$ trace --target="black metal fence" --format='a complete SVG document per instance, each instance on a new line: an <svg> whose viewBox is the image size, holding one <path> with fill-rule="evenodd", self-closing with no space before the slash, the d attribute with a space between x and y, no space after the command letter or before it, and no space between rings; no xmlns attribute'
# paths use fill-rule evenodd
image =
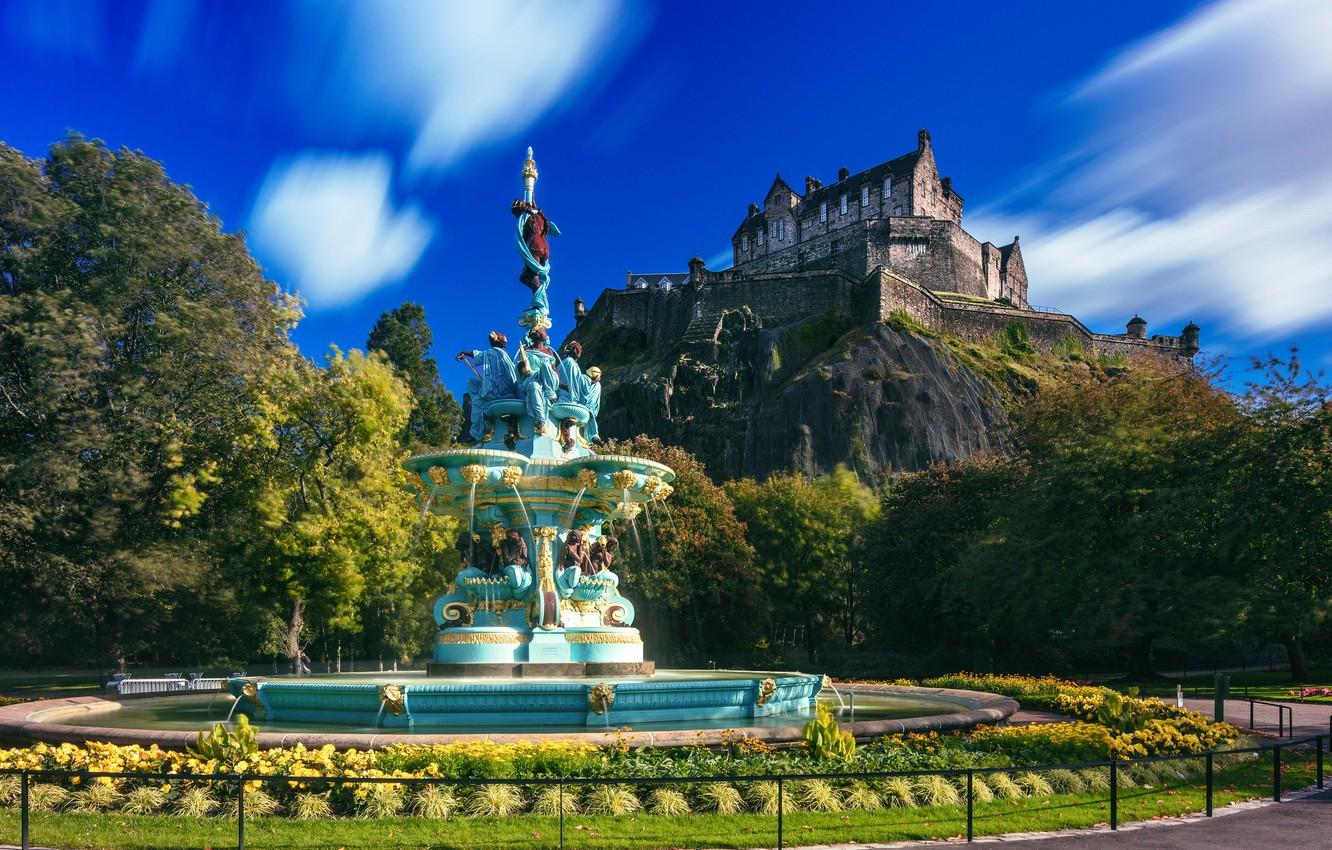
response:
<svg viewBox="0 0 1332 850"><path fill-rule="evenodd" d="M1139 765L1177 761L1204 761L1205 816L1213 816L1216 757L1270 753L1272 766L1272 799L1280 803L1283 793L1281 772L1283 751L1313 747L1315 758L1315 787L1324 788L1324 740L1332 747L1332 734L1283 740L1270 745L1203 753L1063 764L983 767L904 771L648 777L526 778L344 777L324 777L257 774L199 774L85 771L73 770L0 770L0 776L20 776L20 847L30 849L30 786L33 779L68 780L109 779L168 782L187 781L235 787L237 847L242 850L246 847L246 821L245 800L247 783L317 783L330 786L376 784L412 786L464 786L505 785L558 787L559 849L564 850L566 837L564 794L565 787L687 785L716 782L743 783L769 782L776 783L775 830L775 847L781 850L786 846L785 823L787 786L800 780L847 780L878 781L899 777L908 779L935 776L956 780L966 788L959 806L965 805L966 841L975 838L975 779L990 774L1015 771L1040 773L1046 771L1109 768L1107 824L1112 831L1119 828L1120 772Z"/></svg>

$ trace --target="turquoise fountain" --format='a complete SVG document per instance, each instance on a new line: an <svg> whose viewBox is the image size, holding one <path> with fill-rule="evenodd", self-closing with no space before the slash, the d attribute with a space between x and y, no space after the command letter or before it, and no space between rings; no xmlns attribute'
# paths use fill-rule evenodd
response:
<svg viewBox="0 0 1332 850"><path fill-rule="evenodd" d="M607 529L631 527L639 514L670 499L674 471L647 458L594 452L601 389L599 368L580 368L581 346L571 341L560 354L549 347L550 238L560 231L535 202L536 165L530 148L522 172L525 196L511 204L516 220L515 241L524 265L519 279L532 293L531 305L518 317L523 339L510 356L507 335L492 330L486 348L458 354L477 376L469 384L470 417L465 426L471 446L416 454L405 462L422 509L460 518L463 528L455 545L461 564L451 586L433 602L433 616L439 627L425 679L412 682L321 679L257 680L237 677L226 682L239 710L259 721L312 721L392 728L461 727L637 726L662 722L739 720L810 713L824 680L811 674L682 673L658 676L634 624L635 605L620 592L620 578L613 569L619 541Z"/></svg>

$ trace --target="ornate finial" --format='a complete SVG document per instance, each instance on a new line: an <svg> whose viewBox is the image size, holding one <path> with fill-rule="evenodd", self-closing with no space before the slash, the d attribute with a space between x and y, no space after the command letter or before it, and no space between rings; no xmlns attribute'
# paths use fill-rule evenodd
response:
<svg viewBox="0 0 1332 850"><path fill-rule="evenodd" d="M487 474L487 468L480 464L469 464L462 467L460 472L464 480L470 484L476 484L483 480Z"/></svg>
<svg viewBox="0 0 1332 850"><path fill-rule="evenodd" d="M530 145L527 149L527 156L522 171L522 175L524 187L524 200L530 203L534 203L534 187L539 175L533 155L533 150Z"/></svg>

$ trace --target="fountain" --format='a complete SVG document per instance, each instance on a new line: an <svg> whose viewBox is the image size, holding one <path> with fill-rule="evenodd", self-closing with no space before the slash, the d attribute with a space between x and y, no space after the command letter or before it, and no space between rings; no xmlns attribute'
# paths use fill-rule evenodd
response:
<svg viewBox="0 0 1332 850"><path fill-rule="evenodd" d="M242 712L266 730L260 742L374 746L409 734L415 740L440 740L468 734L585 735L629 727L638 743L697 743L716 739L727 726L774 740L795 739L829 681L824 676L794 672L720 671L659 671L645 653L632 602L622 594L614 567L619 542L604 529L628 527L639 553L644 551L635 518L644 512L648 535L668 532L650 525L650 507L663 508L671 526L672 469L646 458L594 452L601 389L598 369L581 370L576 342L561 356L548 346L550 263L546 237L560 233L534 201L536 169L530 148L523 170L524 198L513 202L517 242L532 303L518 318L525 337L511 358L504 333L492 331L488 348L457 355L472 368L470 446L416 454L404 462L420 509L457 517L463 528L456 542L459 571L431 608L438 628L425 675L404 672L284 678L231 677L221 685L234 699L225 719ZM187 732L217 721L211 701L187 707L183 698L129 705L103 699L79 698L0 709L0 735L72 741L96 736L124 742L187 743ZM857 734L964 726L1007 717L1017 704L992 695L903 688L863 688Z"/></svg>

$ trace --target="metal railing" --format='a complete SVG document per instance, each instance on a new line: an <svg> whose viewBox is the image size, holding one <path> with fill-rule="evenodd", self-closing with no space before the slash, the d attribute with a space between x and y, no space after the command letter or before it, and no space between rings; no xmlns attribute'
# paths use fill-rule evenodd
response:
<svg viewBox="0 0 1332 850"><path fill-rule="evenodd" d="M1255 722L1255 706L1260 705L1277 708L1278 718L1278 737L1294 736L1293 709L1287 705L1280 703L1244 697L1227 697L1232 699L1249 703L1249 718L1248 729L1258 732ZM1289 724L1285 721L1289 716Z"/></svg>
<svg viewBox="0 0 1332 850"><path fill-rule="evenodd" d="M934 770L645 777L481 778L295 776L259 774L204 774L0 769L0 776L16 775L20 777L20 848L30 849L30 785L33 778L85 780L103 778L161 782L186 781L235 786L236 799L237 848L244 850L246 843L246 783L310 783L334 786L344 785L465 786L500 785L558 787L559 849L565 850L565 816L564 793L565 787L627 785L688 785L719 782L743 783L774 782L777 788L775 835L777 850L785 846L785 803L788 783L806 780L877 780L934 776L965 780L964 801L956 805L965 805L966 841L975 840L975 779L990 774L1015 771L1038 773L1046 771L1108 768L1108 828L1119 829L1120 771L1139 765L1177 761L1204 761L1205 816L1213 817L1216 756L1272 753L1272 800L1282 801L1281 753L1302 745L1315 748L1315 787L1324 788L1324 739L1332 743L1332 725L1329 734L1289 740L1272 745L1202 753L1062 764L960 768Z"/></svg>

